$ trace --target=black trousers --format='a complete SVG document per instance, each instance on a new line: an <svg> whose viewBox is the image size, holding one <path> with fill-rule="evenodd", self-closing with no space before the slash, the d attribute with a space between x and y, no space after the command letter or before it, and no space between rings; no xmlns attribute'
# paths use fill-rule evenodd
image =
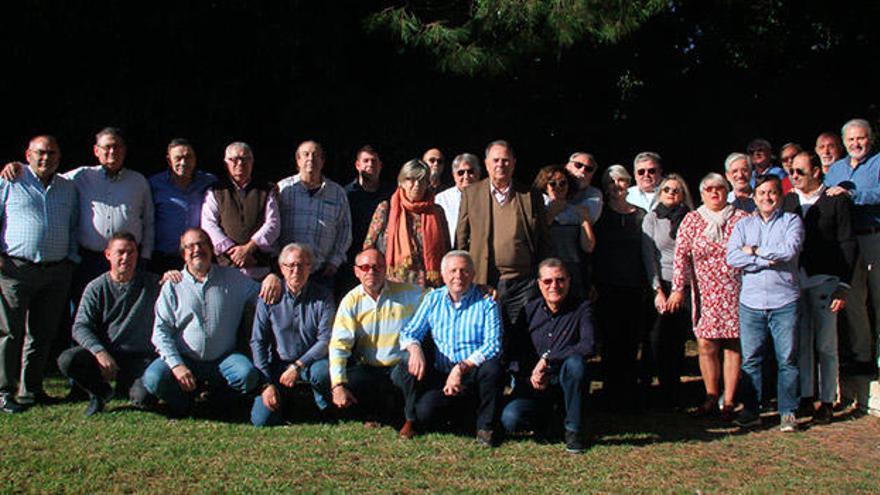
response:
<svg viewBox="0 0 880 495"><path fill-rule="evenodd" d="M680 378L683 369L685 356L685 343L692 331L690 298L688 294L680 310L670 314L659 314L654 311L654 322L650 329L646 357L647 378L649 384L652 376L656 373L659 381L661 396L670 405L676 405L680 395ZM670 295L671 283L661 280L661 284L665 294ZM687 294L690 288L685 288Z"/></svg>
<svg viewBox="0 0 880 495"><path fill-rule="evenodd" d="M79 386L92 395L107 396L112 391L111 386L102 376L97 360L94 355L85 348L77 346L66 350L58 357L58 365L61 372ZM145 370L154 359L155 355L137 355L108 351L116 362L119 368L116 381L116 396L127 396L133 403L142 404L147 400L149 394L144 387L141 379Z"/></svg>
<svg viewBox="0 0 880 495"><path fill-rule="evenodd" d="M637 386L638 372L637 357L640 343L647 332L646 326L647 304L647 291L641 288L606 286L597 287L599 299L596 305L601 341L603 349L602 354L604 373L604 387L613 409L634 410L639 407L643 399Z"/></svg>

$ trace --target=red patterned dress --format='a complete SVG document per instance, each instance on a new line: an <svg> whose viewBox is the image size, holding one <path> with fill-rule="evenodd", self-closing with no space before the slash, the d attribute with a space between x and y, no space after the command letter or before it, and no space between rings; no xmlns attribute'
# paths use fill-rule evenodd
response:
<svg viewBox="0 0 880 495"><path fill-rule="evenodd" d="M730 339L739 338L739 324L738 311L741 276L740 270L730 267L726 262L726 245L735 224L740 220L748 216L747 212L737 209L723 227L723 243L712 242L704 233L707 223L697 211L689 212L683 220L677 235L673 269L672 291L680 291L690 283L693 296L693 329L696 337L706 339Z"/></svg>

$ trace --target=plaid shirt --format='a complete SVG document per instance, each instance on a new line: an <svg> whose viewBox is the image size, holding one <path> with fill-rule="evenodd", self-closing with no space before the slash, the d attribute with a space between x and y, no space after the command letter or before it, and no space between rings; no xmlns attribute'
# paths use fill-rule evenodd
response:
<svg viewBox="0 0 880 495"><path fill-rule="evenodd" d="M310 192L302 183L298 174L284 179L278 183L281 215L281 229L280 242L281 246L294 242L305 244L311 248L315 257L312 267L313 272L319 270L326 262L338 267L346 260L346 254L352 240L351 229L351 213L344 189L336 183L325 178L316 192Z"/></svg>

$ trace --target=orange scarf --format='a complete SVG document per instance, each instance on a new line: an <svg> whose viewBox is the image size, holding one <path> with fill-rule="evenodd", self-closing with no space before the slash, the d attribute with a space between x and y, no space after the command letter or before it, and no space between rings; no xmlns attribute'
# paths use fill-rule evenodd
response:
<svg viewBox="0 0 880 495"><path fill-rule="evenodd" d="M386 262L389 273L393 273L395 267L411 268L416 237L405 218L408 212L419 214L423 242L422 249L425 272L425 286L436 286L441 283L440 268L442 258L449 249L448 234L440 208L434 203L433 193L427 192L423 200L418 202L412 202L407 199L401 188L398 187L390 199L390 208L386 232Z"/></svg>

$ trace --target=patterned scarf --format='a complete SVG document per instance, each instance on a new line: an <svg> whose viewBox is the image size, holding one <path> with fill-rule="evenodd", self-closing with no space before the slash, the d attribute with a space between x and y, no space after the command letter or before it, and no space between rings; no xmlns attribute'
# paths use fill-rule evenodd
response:
<svg viewBox="0 0 880 495"><path fill-rule="evenodd" d="M729 204L717 213L702 205L696 210L707 223L704 233L709 240L716 243L724 243L724 234L723 229L727 222L735 211L735 207Z"/></svg>

